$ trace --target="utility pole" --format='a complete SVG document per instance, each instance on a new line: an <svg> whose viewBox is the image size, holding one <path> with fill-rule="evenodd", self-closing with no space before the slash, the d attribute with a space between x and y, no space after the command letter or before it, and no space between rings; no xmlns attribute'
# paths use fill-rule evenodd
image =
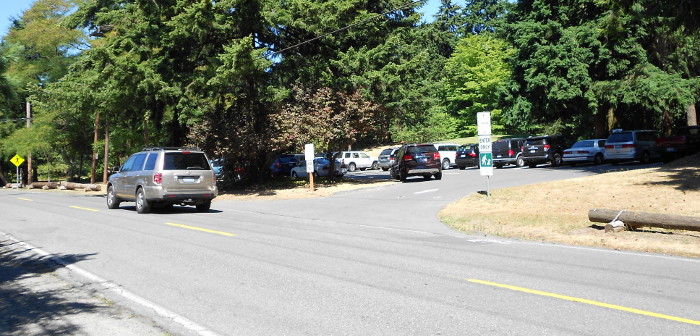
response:
<svg viewBox="0 0 700 336"><path fill-rule="evenodd" d="M30 185L33 181L32 160L31 153L30 151L27 155L27 185ZM27 128L30 128L31 124L31 104L28 100L26 103L26 124Z"/></svg>

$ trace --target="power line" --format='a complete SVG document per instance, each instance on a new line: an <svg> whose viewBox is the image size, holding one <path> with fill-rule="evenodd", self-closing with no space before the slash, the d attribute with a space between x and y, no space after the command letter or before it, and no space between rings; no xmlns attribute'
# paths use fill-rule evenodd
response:
<svg viewBox="0 0 700 336"><path fill-rule="evenodd" d="M378 14L374 16L352 24L322 35L299 43L275 52L272 54L281 54L289 50L294 49L300 46L323 38L354 27L365 23L393 13L397 11L416 4L427 0L416 0L409 3L407 3L384 13Z"/></svg>

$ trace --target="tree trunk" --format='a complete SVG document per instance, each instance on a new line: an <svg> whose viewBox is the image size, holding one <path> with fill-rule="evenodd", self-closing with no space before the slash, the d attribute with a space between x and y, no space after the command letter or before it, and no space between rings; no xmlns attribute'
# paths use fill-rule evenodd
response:
<svg viewBox="0 0 700 336"><path fill-rule="evenodd" d="M598 138L602 138L606 137L609 133L609 131L607 125L606 115L602 110L597 112L594 116L594 127L595 137Z"/></svg>
<svg viewBox="0 0 700 336"><path fill-rule="evenodd" d="M608 133L612 132L613 129L617 127L618 120L615 114L615 108L616 107L612 106L608 109L607 117L607 121L608 129L607 128Z"/></svg>
<svg viewBox="0 0 700 336"><path fill-rule="evenodd" d="M90 179L90 184L95 183L95 179L97 159L97 154L96 145L98 141L99 137L99 120L100 116L97 112L95 116L94 129L93 145L92 156L92 161Z"/></svg>
<svg viewBox="0 0 700 336"><path fill-rule="evenodd" d="M687 122L688 126L694 126L698 125L697 114L696 106L695 104L691 104L689 105L688 105L686 110L687 114Z"/></svg>
<svg viewBox="0 0 700 336"><path fill-rule="evenodd" d="M109 131L108 122L109 121L105 120L105 135L104 154L103 175L103 183L107 183L108 177L108 166L109 160L108 162L109 154Z"/></svg>
<svg viewBox="0 0 700 336"><path fill-rule="evenodd" d="M664 136L668 136L672 135L673 131L673 124L670 112L669 110L665 109L663 112L662 116L663 120L663 132Z"/></svg>
<svg viewBox="0 0 700 336"><path fill-rule="evenodd" d="M619 220L623 222L625 226L633 228L650 227L670 229L700 231L700 217L685 216L666 214L611 210L609 209L590 209L588 213L589 220L592 222L608 223L615 220Z"/></svg>

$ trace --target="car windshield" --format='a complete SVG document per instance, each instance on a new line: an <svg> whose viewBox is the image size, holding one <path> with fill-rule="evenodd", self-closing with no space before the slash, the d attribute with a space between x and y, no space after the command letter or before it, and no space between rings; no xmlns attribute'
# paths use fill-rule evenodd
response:
<svg viewBox="0 0 700 336"><path fill-rule="evenodd" d="M572 147L572 148L585 147L594 147L594 141L590 140L585 140L583 141L579 141L575 143Z"/></svg>
<svg viewBox="0 0 700 336"><path fill-rule="evenodd" d="M179 152L175 152L171 153L165 153L164 170L210 170L209 162L208 161L203 153Z"/></svg>
<svg viewBox="0 0 700 336"><path fill-rule="evenodd" d="M631 132L627 132L623 133L614 133L610 135L607 142L629 142L633 141L633 137Z"/></svg>

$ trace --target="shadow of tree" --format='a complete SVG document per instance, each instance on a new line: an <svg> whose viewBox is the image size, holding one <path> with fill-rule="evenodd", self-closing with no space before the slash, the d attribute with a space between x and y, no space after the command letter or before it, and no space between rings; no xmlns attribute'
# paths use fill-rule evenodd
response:
<svg viewBox="0 0 700 336"><path fill-rule="evenodd" d="M47 281L41 278L65 266L56 262L50 257L37 256L30 252L19 243L0 237L0 335L60 335L81 334L81 327L62 317L95 311L99 307L94 304L86 303L67 299L65 293L74 289L62 282ZM51 256L60 259L65 265L88 259L95 254L67 254Z"/></svg>
<svg viewBox="0 0 700 336"><path fill-rule="evenodd" d="M649 185L663 185L672 186L681 191L696 191L700 190L700 167L691 167L685 168L668 169L662 168L662 170L668 172L668 179L664 181L653 182Z"/></svg>

